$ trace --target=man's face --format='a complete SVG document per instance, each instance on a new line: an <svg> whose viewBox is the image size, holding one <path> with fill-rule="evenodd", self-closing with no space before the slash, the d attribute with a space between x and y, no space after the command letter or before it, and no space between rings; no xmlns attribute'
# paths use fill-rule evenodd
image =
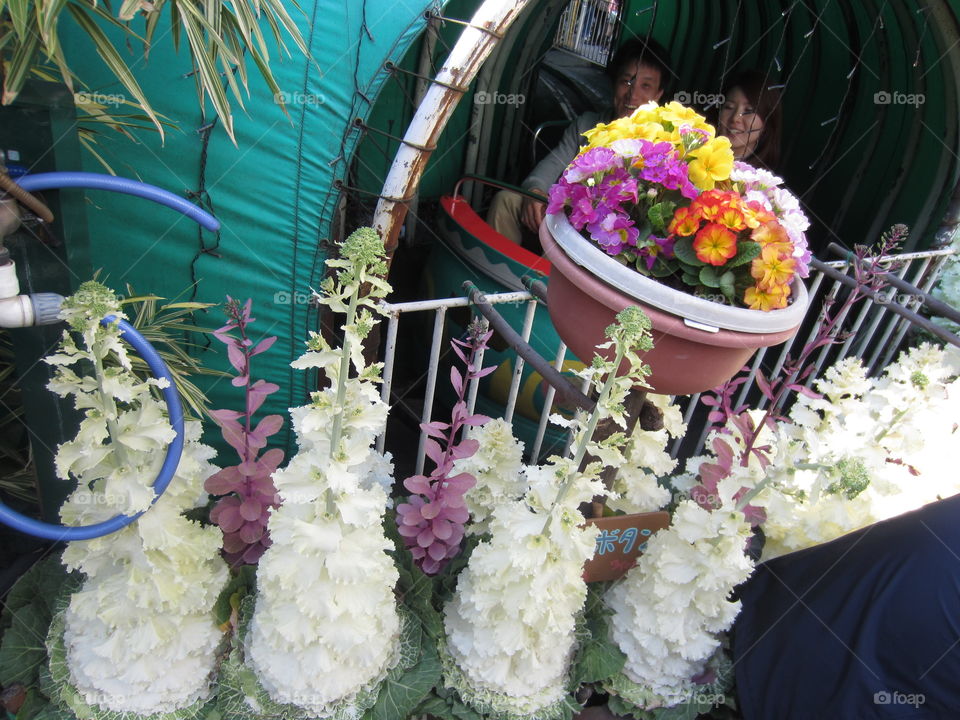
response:
<svg viewBox="0 0 960 720"><path fill-rule="evenodd" d="M661 75L659 70L636 60L627 63L621 70L614 83L614 90L613 101L615 114L619 118L629 115L639 106L651 101L658 101L664 92L661 86Z"/></svg>

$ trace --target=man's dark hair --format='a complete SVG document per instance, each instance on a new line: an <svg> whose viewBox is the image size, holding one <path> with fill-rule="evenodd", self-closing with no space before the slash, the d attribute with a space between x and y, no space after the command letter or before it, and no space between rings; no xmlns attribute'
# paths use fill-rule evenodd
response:
<svg viewBox="0 0 960 720"><path fill-rule="evenodd" d="M615 83L622 70L631 63L638 61L659 71L660 75L660 87L665 90L669 84L672 77L671 62L670 56L665 48L653 39L644 39L637 37L629 39L618 48L607 65L606 72L611 81Z"/></svg>

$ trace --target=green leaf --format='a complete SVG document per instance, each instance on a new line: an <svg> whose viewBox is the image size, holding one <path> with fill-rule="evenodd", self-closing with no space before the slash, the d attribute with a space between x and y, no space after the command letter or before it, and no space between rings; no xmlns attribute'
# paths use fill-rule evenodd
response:
<svg viewBox="0 0 960 720"><path fill-rule="evenodd" d="M759 243L752 241L743 241L738 244L738 251L736 255L725 264L725 268L733 268L750 262L760 255L762 248Z"/></svg>
<svg viewBox="0 0 960 720"><path fill-rule="evenodd" d="M43 610L35 605L28 605L15 612L12 619L12 624L4 633L0 647L0 685L7 686L17 683L29 686L35 683L38 677L39 668L46 658L45 638L51 617L44 615Z"/></svg>
<svg viewBox="0 0 960 720"><path fill-rule="evenodd" d="M653 228L662 233L672 219L676 204L668 199L652 206L648 211L647 216Z"/></svg>
<svg viewBox="0 0 960 720"><path fill-rule="evenodd" d="M436 688L435 694L425 700L416 710L416 715L427 714L443 720L484 720L484 716L476 712L472 708L461 702L454 691L441 686Z"/></svg>
<svg viewBox="0 0 960 720"><path fill-rule="evenodd" d="M704 285L711 288L720 288L720 278L717 274L716 268L712 266L708 265L700 269L699 276L699 282Z"/></svg>
<svg viewBox="0 0 960 720"><path fill-rule="evenodd" d="M634 714L638 714L643 712L634 705L624 700L618 696L612 694L608 696L607 707L615 716L630 716Z"/></svg>
<svg viewBox="0 0 960 720"><path fill-rule="evenodd" d="M691 274L684 271L682 278L683 283L691 287L695 287L699 285L699 279L698 275Z"/></svg>
<svg viewBox="0 0 960 720"><path fill-rule="evenodd" d="M677 258L684 263L699 268L708 264L698 258L693 247L693 237L682 237L678 238L674 246L674 252Z"/></svg>
<svg viewBox="0 0 960 720"><path fill-rule="evenodd" d="M256 567L251 565L243 565L231 578L218 597L213 608L215 618L218 625L222 625L229 621L234 611L239 609L240 604L245 596L254 592L256 585Z"/></svg>
<svg viewBox="0 0 960 720"><path fill-rule="evenodd" d="M434 686L441 681L441 667L435 643L428 638L423 644L420 660L396 679L389 677L384 681L371 714L375 720L393 720L410 717Z"/></svg>
<svg viewBox="0 0 960 720"><path fill-rule="evenodd" d="M12 57L4 70L2 104L7 105L13 102L23 85L37 58L40 45L40 36L35 33L28 33L24 41L20 44L15 43Z"/></svg>
<svg viewBox="0 0 960 720"><path fill-rule="evenodd" d="M731 271L729 270L722 274L719 279L719 288L724 295L731 303L735 303L735 285L736 275Z"/></svg>
<svg viewBox="0 0 960 720"><path fill-rule="evenodd" d="M162 140L164 136L163 126L132 73L109 39L89 14L84 6L74 3L69 3L67 9L79 26L90 38L94 44L98 54L121 84L131 93L155 126Z"/></svg>
<svg viewBox="0 0 960 720"><path fill-rule="evenodd" d="M27 26L31 24L30 19L32 4L30 0L7 0L6 4L16 35L22 40L33 34L33 28Z"/></svg>

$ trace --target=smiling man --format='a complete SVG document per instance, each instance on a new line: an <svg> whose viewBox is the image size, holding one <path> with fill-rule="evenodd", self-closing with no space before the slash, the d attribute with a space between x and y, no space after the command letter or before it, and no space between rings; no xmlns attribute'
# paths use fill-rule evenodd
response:
<svg viewBox="0 0 960 720"><path fill-rule="evenodd" d="M562 172L578 153L583 140L582 134L600 122L607 122L629 115L639 106L650 101L659 101L671 74L669 57L665 49L654 41L634 38L622 44L606 67L613 86L612 106L602 112L586 112L577 117L565 131L558 145L542 159L522 183L523 189L546 196L548 190L559 178ZM546 204L507 190L496 193L487 215L487 222L496 230L518 245L522 242L524 228L535 234L545 214Z"/></svg>

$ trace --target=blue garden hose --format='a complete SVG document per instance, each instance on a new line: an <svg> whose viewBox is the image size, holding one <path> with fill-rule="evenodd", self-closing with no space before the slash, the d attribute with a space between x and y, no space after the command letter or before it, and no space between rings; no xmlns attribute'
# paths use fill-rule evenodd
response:
<svg viewBox="0 0 960 720"><path fill-rule="evenodd" d="M79 188L102 189L142 197L174 209L212 231L220 229L220 222L207 212L181 197L163 189L134 180L101 174L81 172L52 172L21 176L15 180L27 192L59 188ZM155 492L154 503L161 496L171 481L179 464L184 442L184 420L181 402L171 374L155 349L141 334L128 323L111 315L100 321L104 325L116 322L122 335L144 360L156 378L168 380L162 392L168 411L169 420L175 432L175 437L168 447L163 464L153 486ZM0 522L30 535L57 541L87 540L109 534L121 529L136 520L143 512L130 516L118 515L106 521L90 525L73 527L50 524L23 516L0 502Z"/></svg>
<svg viewBox="0 0 960 720"><path fill-rule="evenodd" d="M174 209L194 220L208 230L215 231L220 227L219 221L201 208L181 197L161 188L134 180L103 174L83 172L52 172L48 173L29 174L16 178L16 183L23 189L29 192L60 188L77 188L102 189L142 197Z"/></svg>
<svg viewBox="0 0 960 720"><path fill-rule="evenodd" d="M156 502L171 482L179 463L184 443L184 420L181 402L171 374L160 356L150 343L126 321L111 315L100 321L105 326L115 322L120 329L122 338L128 342L146 363L156 378L167 380L167 386L161 389L168 411L169 420L176 434L174 440L169 444L163 464L153 485L155 496L152 502ZM68 540L86 540L102 536L119 530L136 520L143 512L131 516L120 515L96 524L74 527L51 524L23 516L0 502L0 521L15 529L34 536L57 541Z"/></svg>

